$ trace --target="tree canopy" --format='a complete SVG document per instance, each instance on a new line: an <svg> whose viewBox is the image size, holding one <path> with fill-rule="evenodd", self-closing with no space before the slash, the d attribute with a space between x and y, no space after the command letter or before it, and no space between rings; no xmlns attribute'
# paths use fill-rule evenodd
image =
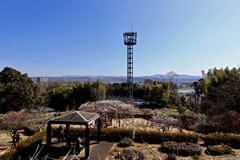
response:
<svg viewBox="0 0 240 160"><path fill-rule="evenodd" d="M88 101L91 101L104 100L106 96L106 88L104 84L99 81L97 81L93 83L88 82L86 83L82 83L66 85L60 85L52 89L48 90L48 94L47 92L48 98L48 106L57 110L62 111L66 110L67 108L72 109L70 108L74 108L76 109L80 105Z"/></svg>
<svg viewBox="0 0 240 160"><path fill-rule="evenodd" d="M201 111L205 113L212 114L217 112L218 113L222 113L230 110L234 110L238 112L239 114L240 110L240 72L239 74L240 69L234 68L230 69L227 67L224 69L218 69L214 68L209 70L204 77L197 82L194 82L193 84L196 94L200 94L204 96L202 102Z"/></svg>
<svg viewBox="0 0 240 160"><path fill-rule="evenodd" d="M37 85L33 83L33 81L26 75L28 74L22 74L18 71L9 67L5 67L0 73L0 112L6 112L10 110L16 110L14 111L20 110L24 108L29 109L36 106L39 102L39 89Z"/></svg>
<svg viewBox="0 0 240 160"><path fill-rule="evenodd" d="M198 97L201 95L202 98L201 103L199 110L200 111L208 116L207 122L202 125L208 125L201 128L206 128L209 130L217 132L240 133L240 130L235 126L239 126L240 122L240 73L240 69L234 68L230 69L227 67L224 69L216 69L218 68L210 69L203 77L203 78L198 81L193 83L193 85L195 92Z"/></svg>

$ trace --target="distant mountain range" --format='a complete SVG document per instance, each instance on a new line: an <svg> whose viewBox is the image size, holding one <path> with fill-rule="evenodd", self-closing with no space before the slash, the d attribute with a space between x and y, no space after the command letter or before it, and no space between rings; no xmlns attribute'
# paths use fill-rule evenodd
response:
<svg viewBox="0 0 240 160"><path fill-rule="evenodd" d="M119 83L126 82L127 77L125 76L95 76L87 75L89 76L73 75L65 75L67 76L56 77L58 76L48 77L49 81L60 81L65 82L69 81L74 82L81 82L94 81L99 80L104 83ZM151 79L157 81L165 81L169 79L169 77L165 75L157 74L149 76L140 76L134 77L134 83L143 83L145 79ZM200 76L195 76L189 75L181 74L177 76L177 81L180 83L191 83L200 79L202 77ZM34 81L38 81L37 80L38 77L32 77L33 82Z"/></svg>

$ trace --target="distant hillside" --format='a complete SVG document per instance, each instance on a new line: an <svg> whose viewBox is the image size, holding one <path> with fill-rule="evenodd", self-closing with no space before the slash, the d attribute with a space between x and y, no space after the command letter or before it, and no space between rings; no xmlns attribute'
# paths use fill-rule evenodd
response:
<svg viewBox="0 0 240 160"><path fill-rule="evenodd" d="M56 77L48 77L49 81L57 81L68 82L66 81L75 82L85 82L90 81L90 82L98 80L105 83L119 83L126 82L127 77L125 76L90 76L72 75L66 75L68 76ZM145 79L151 79L157 81L164 81L168 80L168 77L165 75L155 74L157 75L146 76L142 76L134 77L134 83L143 83ZM180 74L182 75L178 75L178 82L182 83L186 82L190 83L198 80L202 77L200 76L196 76L188 75ZM32 77L32 80L36 82L37 81L37 77Z"/></svg>

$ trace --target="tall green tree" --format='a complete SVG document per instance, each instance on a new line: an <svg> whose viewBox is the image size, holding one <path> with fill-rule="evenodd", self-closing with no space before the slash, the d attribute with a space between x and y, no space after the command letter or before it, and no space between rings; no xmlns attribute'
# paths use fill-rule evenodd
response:
<svg viewBox="0 0 240 160"><path fill-rule="evenodd" d="M202 100L202 104L201 108L202 112L209 114L220 114L230 110L238 111L236 112L240 113L240 69L234 68L230 69L227 67L224 69L210 69L204 78L199 80L199 81L194 83L195 93L204 95L204 99Z"/></svg>
<svg viewBox="0 0 240 160"><path fill-rule="evenodd" d="M148 95L145 100L149 103L151 107L166 107L166 106L168 103L169 98L170 94L170 83L168 82L159 82L159 83L151 87Z"/></svg>
<svg viewBox="0 0 240 160"><path fill-rule="evenodd" d="M15 110L15 111L23 109L29 109L34 107L38 104L40 103L40 98L39 94L40 94L38 86L29 78L27 74L22 74L18 71L14 69L9 67L5 67L0 73L0 112L6 112L10 110Z"/></svg>
<svg viewBox="0 0 240 160"><path fill-rule="evenodd" d="M101 100L105 99L106 95L106 88L104 84L99 81L96 82L92 83L88 82L84 83L65 85L61 85L48 91L47 96L48 94L48 106L57 110L62 111L66 110L67 108L72 109L76 109L80 105L88 101L94 101Z"/></svg>
<svg viewBox="0 0 240 160"><path fill-rule="evenodd" d="M48 106L55 109L59 111L63 111L67 109L66 108L72 104L72 102L70 96L73 92L73 86L71 85L61 85L49 91L48 92Z"/></svg>
<svg viewBox="0 0 240 160"><path fill-rule="evenodd" d="M127 83L114 83L112 84L108 84L104 87L106 87L106 95L109 97L115 96L116 97L123 97L127 96Z"/></svg>
<svg viewBox="0 0 240 160"><path fill-rule="evenodd" d="M105 85L98 80L92 84L91 87L91 101L104 100L106 97L106 89Z"/></svg>

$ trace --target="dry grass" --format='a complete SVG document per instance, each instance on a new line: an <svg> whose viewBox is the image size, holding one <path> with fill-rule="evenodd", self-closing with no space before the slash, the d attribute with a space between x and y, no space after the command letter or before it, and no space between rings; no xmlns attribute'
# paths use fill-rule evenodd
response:
<svg viewBox="0 0 240 160"><path fill-rule="evenodd" d="M3 154L6 150L10 149L13 145L11 135L9 132L4 131L0 130L0 155ZM23 133L24 132L20 130L19 133L20 131L20 137L23 139L25 139L29 136L25 136Z"/></svg>
<svg viewBox="0 0 240 160"><path fill-rule="evenodd" d="M8 133L4 131L0 131L0 155L4 153L4 152L10 148L11 148L12 144L12 139L9 133Z"/></svg>

